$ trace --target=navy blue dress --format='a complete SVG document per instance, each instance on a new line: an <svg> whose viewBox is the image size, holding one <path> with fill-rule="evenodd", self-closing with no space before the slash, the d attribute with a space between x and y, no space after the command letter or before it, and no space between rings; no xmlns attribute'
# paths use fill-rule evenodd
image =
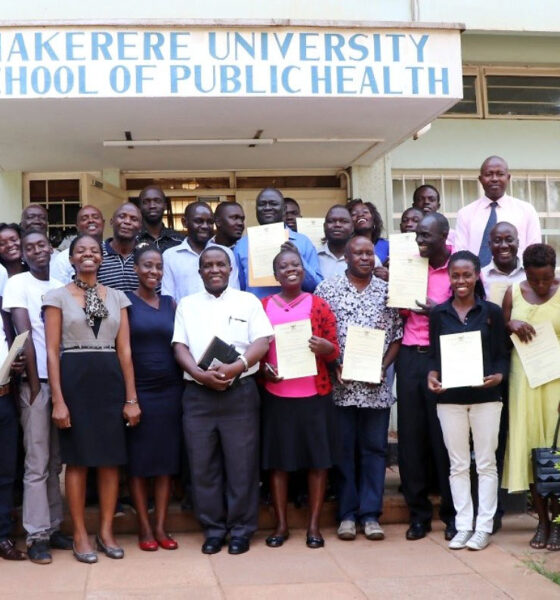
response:
<svg viewBox="0 0 560 600"><path fill-rule="evenodd" d="M173 333L175 309L172 297L164 295L160 297L159 309L155 309L132 292L126 292L131 302L128 310L132 356L138 399L142 413L139 425L133 428L127 428L128 471L130 476L147 477L177 474L180 470L182 439L182 409L181 400L183 388L182 374L175 361L171 342Z"/></svg>

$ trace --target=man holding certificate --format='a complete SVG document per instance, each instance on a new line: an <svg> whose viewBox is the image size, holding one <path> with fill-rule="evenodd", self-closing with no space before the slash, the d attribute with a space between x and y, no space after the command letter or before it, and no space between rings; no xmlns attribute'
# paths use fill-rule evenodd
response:
<svg viewBox="0 0 560 600"><path fill-rule="evenodd" d="M356 538L356 525L362 525L367 538L373 540L384 539L384 533L378 522L382 510L390 407L395 401L384 373L396 358L402 336L402 322L397 309L387 308L387 283L374 276L375 256L373 242L364 236L356 236L347 243L345 254L348 267L345 274L325 280L318 286L315 294L327 301L336 317L338 338L343 358L333 392L342 447L339 468L340 480L338 537L347 541ZM359 476L356 469L356 456L360 466Z"/></svg>
<svg viewBox="0 0 560 600"><path fill-rule="evenodd" d="M266 235L259 236L255 235L250 245L248 235L241 238L234 247L234 252L238 267L240 288L252 293L261 299L280 290L275 281L272 269L272 258L281 250L297 250L301 257L304 270L303 291L313 292L318 283L322 280L317 252L308 237L283 226L284 234L279 242L273 237ZM256 201L256 215L259 226L284 223L285 202L282 194L277 188L265 188L258 195ZM269 256L271 260L264 266L268 269L267 273L256 273L258 261L261 268L262 258Z"/></svg>
<svg viewBox="0 0 560 600"><path fill-rule="evenodd" d="M398 409L398 435L399 467L403 491L410 513L410 526L406 533L407 540L422 539L431 528L433 508L428 496L432 489L435 474L441 496L440 517L446 524L445 538L450 541L456 533L454 522L455 512L449 486L449 461L436 411L435 396L427 389L430 344L429 333L429 312L434 306L447 300L451 294L449 277L447 269L450 250L446 243L449 226L447 219L438 212L430 212L420 222L416 231L416 240L421 258L428 258L428 273L427 298L417 298L418 311L403 311L406 317L403 340L396 365Z"/></svg>
<svg viewBox="0 0 560 600"><path fill-rule="evenodd" d="M450 460L450 485L456 512L456 534L449 543L450 549L482 550L488 545L493 526L493 518L496 510L498 481L496 458L502 401L500 384L508 372L505 325L502 311L495 303L484 301L484 289L480 280L480 262L477 256L467 251L460 251L450 257L448 267L453 297L433 309L430 314L430 371L428 375L428 388L437 395L437 411ZM471 460L470 439L472 433L478 478L478 512L473 533L473 505L471 494L470 466Z"/></svg>
<svg viewBox="0 0 560 600"><path fill-rule="evenodd" d="M201 552L211 555L220 551L229 533L229 554L241 554L249 550L250 538L257 528L259 459L259 395L254 378L259 362L267 351L273 330L260 302L253 295L227 286L232 267L225 248L214 246L201 251L199 272L206 290L183 298L177 306L173 339L176 360L183 370L186 383L183 398L183 427L192 480L192 491L195 513L204 530L205 539ZM220 338L222 346L231 344L233 360L213 360L206 371L198 365L210 346L218 346L215 338Z"/></svg>

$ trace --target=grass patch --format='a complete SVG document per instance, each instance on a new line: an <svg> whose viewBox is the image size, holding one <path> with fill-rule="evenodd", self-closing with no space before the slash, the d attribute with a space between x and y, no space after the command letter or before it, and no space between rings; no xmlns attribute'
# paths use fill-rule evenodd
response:
<svg viewBox="0 0 560 600"><path fill-rule="evenodd" d="M545 566L544 561L540 560L531 559L522 560L527 566L536 572L542 575L556 584L560 586L560 572L550 570Z"/></svg>

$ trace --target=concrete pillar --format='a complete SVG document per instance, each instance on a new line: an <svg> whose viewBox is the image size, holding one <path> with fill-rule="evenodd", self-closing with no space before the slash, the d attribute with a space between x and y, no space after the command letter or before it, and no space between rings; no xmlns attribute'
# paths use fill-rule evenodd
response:
<svg viewBox="0 0 560 600"><path fill-rule="evenodd" d="M102 178L105 182L109 183L114 186L119 188L121 187L120 174L120 170L117 168L107 168L102 170Z"/></svg>
<svg viewBox="0 0 560 600"><path fill-rule="evenodd" d="M378 160L370 166L353 166L351 171L352 189L352 197L372 202L380 212L385 228L384 237L392 231L392 223L390 217L392 213L392 184L391 175L390 158L386 156Z"/></svg>
<svg viewBox="0 0 560 600"><path fill-rule="evenodd" d="M23 173L20 171L0 171L0 222L14 222L19 223L23 206Z"/></svg>

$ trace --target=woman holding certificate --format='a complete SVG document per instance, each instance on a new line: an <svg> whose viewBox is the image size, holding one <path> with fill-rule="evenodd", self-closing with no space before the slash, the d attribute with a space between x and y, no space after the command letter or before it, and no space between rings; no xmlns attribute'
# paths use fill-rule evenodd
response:
<svg viewBox="0 0 560 600"><path fill-rule="evenodd" d="M503 303L504 313L510 333L536 354L542 348L544 353L530 371L528 364L523 365L519 356L524 348L513 349L511 366L509 392L509 435L506 452L503 485L510 493L530 489L534 506L539 518L537 529L529 544L536 549L560 550L560 525L552 523L548 510L548 499L539 496L534 489L531 462L531 448L551 446L558 416L560 393L560 378L544 377L547 383L531 382L535 377L543 378L550 364L548 358L553 356L553 351L544 349L546 335L535 335L535 329L552 325L556 337L560 337L560 281L555 277L556 257L554 249L546 244L534 244L527 247L523 254L523 265L527 280L515 284L506 291ZM553 519L558 513L558 500L553 500L551 504Z"/></svg>
<svg viewBox="0 0 560 600"><path fill-rule="evenodd" d="M448 265L452 296L449 300L435 307L430 313L430 337L431 369L428 375L428 388L437 395L437 412L450 461L450 486L456 513L456 534L448 544L451 549L483 550L489 543L497 502L498 480L496 461L496 452L502 404L500 384L508 372L505 323L501 309L496 305L486 301L480 277L480 260L469 251L460 251L450 257ZM470 476L470 435L471 431L476 456L479 502L475 527L473 533L473 507Z"/></svg>
<svg viewBox="0 0 560 600"><path fill-rule="evenodd" d="M281 287L281 292L263 299L265 311L276 331L276 338L270 345L269 351L262 363L261 372L265 380L262 407L262 446L263 468L270 471L270 486L277 523L275 532L265 540L269 547L280 547L289 536L287 518L288 473L307 468L310 514L306 543L309 548L319 548L325 545L319 529L319 520L326 489L327 471L335 462L334 409L331 394L331 383L327 366L339 357L335 318L326 301L302 291L304 271L299 253L290 250L280 252L273 261L274 274ZM286 373L279 367L283 361L279 332L283 326L298 325L310 327L311 335L307 334L301 348L293 348L287 363L301 365L308 362L314 375L300 376L296 373Z"/></svg>

